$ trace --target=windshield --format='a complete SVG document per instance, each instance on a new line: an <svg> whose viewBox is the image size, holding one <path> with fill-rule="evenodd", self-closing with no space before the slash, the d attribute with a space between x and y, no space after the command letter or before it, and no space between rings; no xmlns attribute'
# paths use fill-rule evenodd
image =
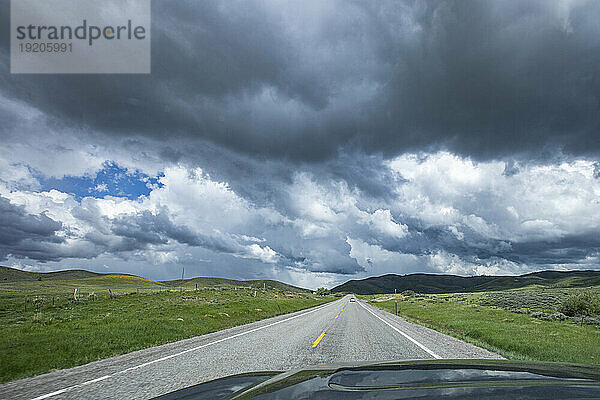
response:
<svg viewBox="0 0 600 400"><path fill-rule="evenodd" d="M563 1L329 1L2 0L0 44L0 398L28 399L109 398L149 399L233 375L245 374L210 393L233 393L279 374L325 367L332 369L411 360L503 360L600 366L600 84L600 3ZM414 378L392 372L398 382Z"/></svg>

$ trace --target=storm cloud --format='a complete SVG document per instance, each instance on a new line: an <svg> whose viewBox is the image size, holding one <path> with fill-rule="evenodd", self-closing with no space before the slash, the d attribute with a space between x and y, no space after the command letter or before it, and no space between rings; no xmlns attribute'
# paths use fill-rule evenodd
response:
<svg viewBox="0 0 600 400"><path fill-rule="evenodd" d="M152 1L152 71L151 75L10 75L8 35L0 35L0 211L0 258L9 263L43 264L58 268L73 263L91 268L127 260L133 273L144 273L147 263L172 268L182 264L200 274L222 272L233 277L272 277L311 286L387 272L519 273L542 268L598 268L600 220L599 184L600 135L600 2L588 1L375 1L285 2L161 1ZM145 176L146 193L97 192L90 188L75 194L47 183L95 177L109 163L130 176ZM8 1L0 7L2 27L10 27Z"/></svg>
<svg viewBox="0 0 600 400"><path fill-rule="evenodd" d="M207 140L249 154L305 160L323 159L336 153L340 146L350 146L372 153L397 154L404 151L446 149L483 160L522 152L542 157L556 146L573 155L598 155L599 148L600 30L596 22L600 9L598 2L521 1L477 2L448 1L332 2L275 3L263 2L178 2L154 1L153 6L152 74L148 76L75 75L59 76L28 76L8 75L8 41L2 41L4 79L0 82L2 92L28 103L65 124L90 127L97 135L128 137L133 134L162 139L175 137ZM3 21L7 21L8 7L3 7Z"/></svg>
<svg viewBox="0 0 600 400"><path fill-rule="evenodd" d="M4 258L9 254L13 254L22 257L28 257L40 260L59 259L60 255L54 253L52 249L55 245L64 241L64 239L56 234L61 231L62 227L61 223L50 218L43 213L35 215L29 214L24 210L24 207L11 204L9 200L0 196L0 229L0 259Z"/></svg>

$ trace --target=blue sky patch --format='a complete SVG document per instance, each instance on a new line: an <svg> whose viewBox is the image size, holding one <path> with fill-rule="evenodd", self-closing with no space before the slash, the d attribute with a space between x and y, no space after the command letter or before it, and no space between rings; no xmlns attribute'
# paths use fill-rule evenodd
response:
<svg viewBox="0 0 600 400"><path fill-rule="evenodd" d="M151 177L138 171L133 171L120 167L116 163L107 161L103 164L103 168L97 172L96 177L84 176L67 176L60 179L52 178L37 177L44 191L54 189L74 195L79 201L84 197L92 197L101 198L106 196L125 197L132 200L149 194L153 185L163 186L158 181L161 175L155 177Z"/></svg>

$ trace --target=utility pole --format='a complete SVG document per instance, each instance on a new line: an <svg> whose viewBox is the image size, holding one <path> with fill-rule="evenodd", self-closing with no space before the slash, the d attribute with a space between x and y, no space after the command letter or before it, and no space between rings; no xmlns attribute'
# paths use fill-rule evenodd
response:
<svg viewBox="0 0 600 400"><path fill-rule="evenodd" d="M182 273L181 280L185 279L184 278L184 272L185 268L183 266L182 268Z"/></svg>
<svg viewBox="0 0 600 400"><path fill-rule="evenodd" d="M398 315L397 300L397 289L395 289L394 299L395 301L395 313L396 317Z"/></svg>

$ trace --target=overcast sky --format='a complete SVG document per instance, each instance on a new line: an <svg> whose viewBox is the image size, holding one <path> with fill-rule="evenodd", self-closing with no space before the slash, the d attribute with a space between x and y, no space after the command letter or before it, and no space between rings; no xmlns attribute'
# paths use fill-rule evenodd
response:
<svg viewBox="0 0 600 400"><path fill-rule="evenodd" d="M152 6L152 73L148 75L10 75L8 0L2 0L0 11L0 199L0 264L39 272L76 267L102 272L128 272L155 279L175 279L185 266L186 276L219 276L233 278L270 278L312 288L385 273L519 274L544 269L600 269L600 3L596 1L239 1L153 1Z"/></svg>

